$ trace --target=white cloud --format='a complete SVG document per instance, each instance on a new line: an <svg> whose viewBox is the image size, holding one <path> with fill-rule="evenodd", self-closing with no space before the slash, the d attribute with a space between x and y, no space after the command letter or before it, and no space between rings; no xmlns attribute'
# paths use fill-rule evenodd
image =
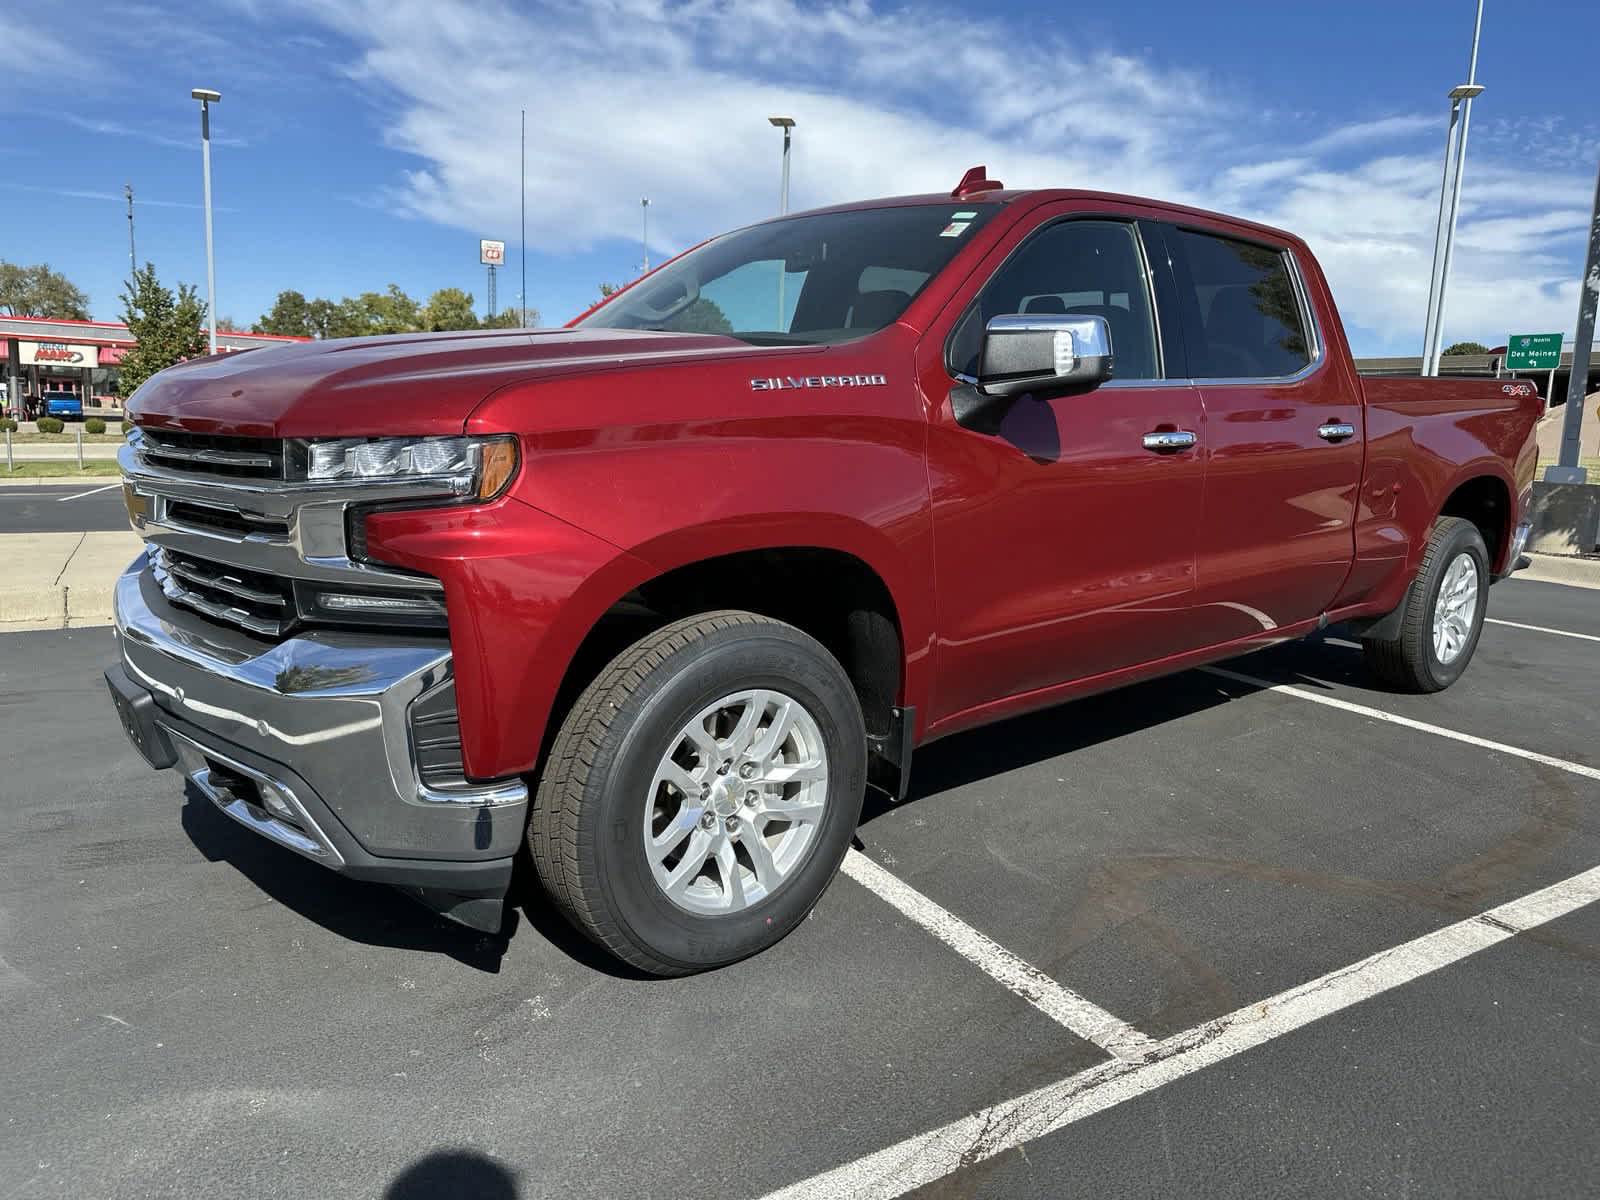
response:
<svg viewBox="0 0 1600 1200"><path fill-rule="evenodd" d="M517 229L519 108L528 108L528 236L535 247L559 253L638 235L640 195L650 195L653 252L669 251L776 209L779 137L764 118L778 112L796 116L793 197L796 208L883 194L947 190L969 164L983 162L1010 186L1067 186L1131 192L1222 208L1295 230L1318 250L1349 323L1402 350L1419 339L1441 165L1431 132L1442 133L1443 116L1389 115L1340 126L1301 144L1284 144L1281 129L1244 86L1083 43L1066 23L1033 22L1026 41L1000 22L916 4L894 7L856 0L802 6L792 0L601 0L575 7L458 0L292 0L296 6L357 51L345 67L383 114L387 142L418 160L384 189L388 204L415 216L476 233ZM1507 320L1564 329L1575 311L1572 215L1587 207L1586 181L1549 168L1533 176L1509 169L1488 141L1470 163L1446 333L1497 340Z"/></svg>
<svg viewBox="0 0 1600 1200"><path fill-rule="evenodd" d="M1421 133L1443 129L1445 123L1441 119L1418 114L1390 116L1368 121L1349 124L1334 129L1307 144L1307 149L1319 152L1376 142L1388 141Z"/></svg>

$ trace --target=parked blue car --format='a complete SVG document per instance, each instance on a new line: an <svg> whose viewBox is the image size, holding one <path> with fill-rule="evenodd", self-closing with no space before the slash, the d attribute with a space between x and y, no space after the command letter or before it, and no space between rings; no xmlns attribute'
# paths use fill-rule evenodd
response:
<svg viewBox="0 0 1600 1200"><path fill-rule="evenodd" d="M53 392L45 394L45 412L47 416L60 418L64 420L83 420L82 401L80 396L73 392Z"/></svg>

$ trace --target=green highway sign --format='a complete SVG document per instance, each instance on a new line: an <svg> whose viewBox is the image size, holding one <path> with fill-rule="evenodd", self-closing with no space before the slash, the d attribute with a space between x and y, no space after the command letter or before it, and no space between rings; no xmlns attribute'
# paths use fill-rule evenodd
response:
<svg viewBox="0 0 1600 1200"><path fill-rule="evenodd" d="M1562 342L1562 335L1558 333L1547 334L1513 335L1508 339L1504 367L1508 370L1551 370L1559 368Z"/></svg>

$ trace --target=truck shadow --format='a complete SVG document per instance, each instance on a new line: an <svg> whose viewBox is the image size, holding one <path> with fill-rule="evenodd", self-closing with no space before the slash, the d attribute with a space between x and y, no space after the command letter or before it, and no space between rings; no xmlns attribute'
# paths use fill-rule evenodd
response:
<svg viewBox="0 0 1600 1200"><path fill-rule="evenodd" d="M1239 687L1193 671L1090 697L951 736L918 749L914 757L911 783L905 804L992 777L1124 737L1225 704L1236 698ZM896 806L880 792L869 790L862 816L863 826Z"/></svg>
<svg viewBox="0 0 1600 1200"><path fill-rule="evenodd" d="M1141 732L1225 704L1261 689L1248 684L1193 670L1096 695L945 738L916 751L906 803ZM1388 692L1368 674L1360 647L1337 625L1328 631L1218 664L1272 683L1287 683L1307 690L1332 692L1335 684L1380 696ZM882 793L869 789L861 821L863 825L895 807Z"/></svg>
<svg viewBox="0 0 1600 1200"><path fill-rule="evenodd" d="M187 784L180 820L185 834L209 861L228 863L274 901L341 937L369 945L444 954L471 968L497 974L519 917L508 905L506 923L498 936L480 933L437 917L392 888L343 878L241 827L221 812L192 784Z"/></svg>
<svg viewBox="0 0 1600 1200"><path fill-rule="evenodd" d="M226 862L277 903L337 935L364 944L446 955L476 970L497 974L523 918L544 941L579 965L611 977L643 981L651 978L617 961L573 929L542 895L526 854L520 856L501 932L487 935L436 917L391 888L341 877L236 825L191 785L187 786L180 820L185 833L210 862ZM1140 732L1228 703L1256 688L1192 671L1096 696L946 738L917 751L907 803ZM1265 680L1321 689L1327 686L1301 672L1309 669L1326 679L1368 688L1359 650L1324 644L1320 637L1258 653L1233 666ZM860 821L863 827L895 806L883 794L869 788Z"/></svg>

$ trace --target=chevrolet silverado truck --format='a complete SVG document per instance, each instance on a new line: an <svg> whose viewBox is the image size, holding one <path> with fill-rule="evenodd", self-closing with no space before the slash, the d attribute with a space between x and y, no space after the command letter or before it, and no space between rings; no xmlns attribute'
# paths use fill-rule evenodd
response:
<svg viewBox="0 0 1600 1200"><path fill-rule="evenodd" d="M575 927L639 970L672 975L722 965L772 945L806 916L842 864L869 784L903 799L915 747L959 731L1346 623L1388 685L1427 693L1451 685L1475 653L1490 584L1516 569L1527 530L1540 398L1522 381L1360 377L1319 263L1295 235L1193 208L1083 190L1008 191L975 168L954 192L870 201L772 219L704 242L561 328L334 340L193 360L152 377L129 401L134 428L120 455L128 513L148 545L114 589L119 663L106 674L124 728L153 767L177 767L204 801L271 841L349 877L392 884L475 929L497 930L518 860Z"/></svg>

